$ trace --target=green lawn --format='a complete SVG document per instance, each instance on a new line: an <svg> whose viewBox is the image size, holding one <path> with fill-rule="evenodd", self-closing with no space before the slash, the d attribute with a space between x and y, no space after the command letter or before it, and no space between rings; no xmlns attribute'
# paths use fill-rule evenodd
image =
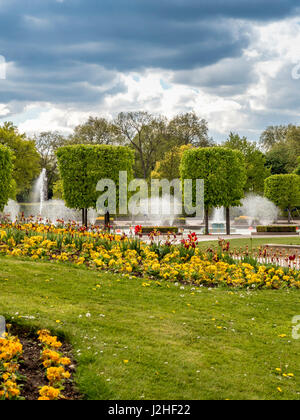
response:
<svg viewBox="0 0 300 420"><path fill-rule="evenodd" d="M230 239L229 241L231 244L231 249L238 248L243 248L247 246L251 249L251 247L256 248L263 245L272 244L300 245L300 236L296 237L295 236L289 237L272 237L267 238L254 237L252 238L242 238ZM217 242L218 242L218 238L214 238L216 239L210 241L200 242L199 246L205 250L210 247L215 247ZM222 235L219 236L222 237Z"/></svg>
<svg viewBox="0 0 300 420"><path fill-rule="evenodd" d="M79 389L90 399L300 399L300 367L299 363L300 341L292 340L292 318L300 313L299 291L259 291L251 292L225 289L211 290L201 288L199 292L188 286L183 290L171 283L164 283L160 286L154 283L149 287L142 287L143 280L134 280L111 274L104 274L65 264L37 262L0 257L0 288L1 292L0 313L28 326L40 328L51 328L53 332L65 335L72 344L79 365L76 378ZM296 376L291 379L280 377L274 371L279 367L286 373L292 373ZM279 338L280 334L287 334L286 338Z"/></svg>

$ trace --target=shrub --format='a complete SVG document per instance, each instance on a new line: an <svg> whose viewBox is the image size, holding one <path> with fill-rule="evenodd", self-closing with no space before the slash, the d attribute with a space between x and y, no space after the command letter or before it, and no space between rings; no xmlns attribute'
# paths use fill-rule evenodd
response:
<svg viewBox="0 0 300 420"><path fill-rule="evenodd" d="M287 233L293 232L297 233L297 226L295 225L272 225L268 226L257 226L257 232L260 233L265 233L263 232L270 233L280 233L289 232Z"/></svg>
<svg viewBox="0 0 300 420"><path fill-rule="evenodd" d="M145 234L149 234L156 231L156 232L160 232L162 234L169 234L167 233L173 234L177 234L179 229L176 227L172 226L172 227L165 226L161 227L147 226L143 226L142 229L142 233Z"/></svg>

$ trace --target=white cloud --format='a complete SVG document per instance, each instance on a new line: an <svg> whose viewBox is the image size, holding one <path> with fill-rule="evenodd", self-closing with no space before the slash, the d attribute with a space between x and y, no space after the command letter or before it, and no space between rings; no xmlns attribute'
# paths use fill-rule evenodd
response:
<svg viewBox="0 0 300 420"><path fill-rule="evenodd" d="M47 130L58 130L68 133L78 124L86 120L89 115L102 115L113 118L120 111L145 110L171 117L177 113L193 110L208 120L211 133L218 139L223 139L231 131L236 131L255 139L259 138L259 134L267 125L276 123L281 124L292 122L296 123L300 115L300 104L298 98L300 80L294 80L291 75L293 67L300 62L300 42L299 19L295 18L273 23L252 26L254 36L248 49L244 51L243 56L230 59L225 59L214 65L185 72L148 69L140 72L124 73L110 72L102 68L95 68L94 75L100 70L105 76L102 88L100 78L88 87L98 92L102 100L92 104L62 104L40 103L31 105L14 117L19 122L20 130L29 133ZM7 115L9 106L0 109L0 116ZM122 83L125 89L113 89L118 83ZM12 67L11 71L18 71ZM111 92L105 91L109 87ZM91 43L90 48L95 47Z"/></svg>

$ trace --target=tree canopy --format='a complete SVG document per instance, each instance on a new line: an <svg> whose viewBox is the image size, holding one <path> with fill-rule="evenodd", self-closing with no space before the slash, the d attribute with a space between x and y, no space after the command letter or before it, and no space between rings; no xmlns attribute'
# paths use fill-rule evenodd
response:
<svg viewBox="0 0 300 420"><path fill-rule="evenodd" d="M173 141L176 146L188 145L190 144L195 147L209 147L213 145L213 141L208 136L208 124L206 120L200 117L194 112L188 112L190 113L181 114L174 117L169 123L167 129L169 136Z"/></svg>
<svg viewBox="0 0 300 420"><path fill-rule="evenodd" d="M266 152L267 165L270 169L272 174L286 174L294 172L297 166L297 158L300 154L300 127L292 125L287 126L269 127L263 133L261 137L261 144Z"/></svg>
<svg viewBox="0 0 300 420"><path fill-rule="evenodd" d="M33 140L28 140L24 134L20 134L15 126L11 123L5 123L0 129L0 144L7 146L13 153L14 157L14 163L13 176L16 186L16 192L20 200L22 200L26 194L30 191L33 181L38 175L41 169L40 162L40 158Z"/></svg>
<svg viewBox="0 0 300 420"><path fill-rule="evenodd" d="M0 202L0 211L2 211L7 203L11 195L13 176L13 154L11 150L7 147L0 144Z"/></svg>
<svg viewBox="0 0 300 420"><path fill-rule="evenodd" d="M47 172L48 186L48 195L50 199L53 195L55 182L59 182L59 174L57 164L57 158L55 153L58 148L61 147L67 143L67 139L62 135L57 132L47 131L49 132L43 132L35 136L34 140L38 151L40 156L40 164L41 168L45 168Z"/></svg>
<svg viewBox="0 0 300 420"><path fill-rule="evenodd" d="M294 207L300 206L300 176L296 174L288 174L284 175L274 175L270 177L265 180L265 196L281 209L283 211L287 209L290 223L291 219L291 212Z"/></svg>
<svg viewBox="0 0 300 420"><path fill-rule="evenodd" d="M205 217L206 227L206 231L208 234L208 212L211 207L223 207L227 208L240 205L240 201L244 195L244 189L247 177L246 176L245 162L243 154L239 151L221 147L212 147L210 148L202 148L188 150L184 152L181 165L181 176L182 180L187 179L191 179L195 180L200 179L204 180L204 202L206 213Z"/></svg>
<svg viewBox="0 0 300 420"><path fill-rule="evenodd" d="M95 145L74 145L72 146L66 146L58 149L56 153L58 158L58 162L60 174L62 180L63 194L67 207L75 209L81 209L96 208L97 201L99 194L96 188L99 181L105 179L113 180L118 188L119 186L119 171L126 171L129 181L133 176L133 172L134 154L129 148L121 146Z"/></svg>
<svg viewBox="0 0 300 420"><path fill-rule="evenodd" d="M177 146L173 148L168 152L165 153L163 160L157 162L154 170L151 174L151 177L155 179L166 179L170 181L180 178L180 166L183 154L187 150L191 149L194 146L190 145L183 145L181 146Z"/></svg>
<svg viewBox="0 0 300 420"><path fill-rule="evenodd" d="M88 121L82 124L75 127L74 132L69 139L69 144L83 144L106 145L114 145L119 143L123 140L117 135L119 134L114 124L103 117L89 117Z"/></svg>
<svg viewBox="0 0 300 420"><path fill-rule="evenodd" d="M271 175L271 171L266 166L266 158L264 154L258 149L257 144L252 142L248 141L246 137L241 138L238 134L230 133L228 140L224 143L224 147L240 151L244 155L247 175L247 180L245 186L245 193L252 192L254 193L263 194L264 190L264 180Z"/></svg>

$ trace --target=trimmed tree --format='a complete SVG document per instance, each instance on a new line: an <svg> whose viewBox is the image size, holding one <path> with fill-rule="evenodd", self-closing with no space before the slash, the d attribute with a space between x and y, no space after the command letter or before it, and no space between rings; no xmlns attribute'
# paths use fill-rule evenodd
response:
<svg viewBox="0 0 300 420"><path fill-rule="evenodd" d="M191 179L195 180L200 179L204 179L204 186L205 226L205 233L209 234L209 210L213 207L226 207L226 224L227 234L230 234L230 207L240 205L240 201L244 196L244 189L247 178L244 158L242 152L221 147L211 147L213 148L192 149L185 152L182 159L181 168L181 179ZM192 197L195 204L196 197Z"/></svg>
<svg viewBox="0 0 300 420"><path fill-rule="evenodd" d="M300 176L296 174L286 174L284 175L274 175L270 177L265 180L265 196L281 209L282 211L287 210L288 212L288 222L291 223L292 215L292 209L295 207L300 206Z"/></svg>
<svg viewBox="0 0 300 420"><path fill-rule="evenodd" d="M4 211L3 210L9 199L13 188L13 154L11 150L7 147L0 144L0 211Z"/></svg>
<svg viewBox="0 0 300 420"><path fill-rule="evenodd" d="M300 175L300 155L298 158L298 166L295 171L295 174Z"/></svg>
<svg viewBox="0 0 300 420"><path fill-rule="evenodd" d="M87 208L96 208L97 201L99 194L96 189L98 182L104 179L108 179L113 180L117 188L117 204L119 200L119 171L126 171L129 182L133 177L134 152L127 147L102 145L77 145L62 147L56 152L58 160L58 165L62 182L63 196L65 200L67 207L75 209L82 209L83 216L82 219L83 225L87 226Z"/></svg>

